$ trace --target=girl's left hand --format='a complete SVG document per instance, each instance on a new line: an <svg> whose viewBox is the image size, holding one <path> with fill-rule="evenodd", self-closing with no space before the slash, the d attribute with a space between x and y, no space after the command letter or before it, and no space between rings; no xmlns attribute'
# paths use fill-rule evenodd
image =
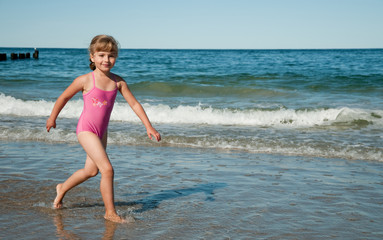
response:
<svg viewBox="0 0 383 240"><path fill-rule="evenodd" d="M157 141L158 143L161 139L161 135L152 127L151 127L147 129L147 133L149 138L152 140L153 140L152 135Z"/></svg>

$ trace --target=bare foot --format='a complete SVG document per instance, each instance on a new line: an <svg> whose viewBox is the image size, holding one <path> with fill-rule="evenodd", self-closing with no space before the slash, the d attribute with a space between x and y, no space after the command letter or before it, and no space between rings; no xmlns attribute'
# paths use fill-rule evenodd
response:
<svg viewBox="0 0 383 240"><path fill-rule="evenodd" d="M119 216L120 215L114 214L110 215L105 215L104 218L109 221L117 223L127 223L127 221Z"/></svg>
<svg viewBox="0 0 383 240"><path fill-rule="evenodd" d="M56 186L56 191L57 195L53 203L53 208L58 209L62 208L63 206L63 204L62 199L64 197L60 194L60 190L61 190L62 185L61 183Z"/></svg>

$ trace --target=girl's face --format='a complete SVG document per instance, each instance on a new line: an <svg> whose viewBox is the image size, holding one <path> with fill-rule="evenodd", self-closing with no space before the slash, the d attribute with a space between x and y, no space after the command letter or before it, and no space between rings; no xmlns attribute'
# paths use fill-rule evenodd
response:
<svg viewBox="0 0 383 240"><path fill-rule="evenodd" d="M96 52L92 55L91 53L90 57L91 59L95 64L96 68L104 72L108 72L114 67L117 57L117 53L113 52L105 52L99 51L101 52Z"/></svg>

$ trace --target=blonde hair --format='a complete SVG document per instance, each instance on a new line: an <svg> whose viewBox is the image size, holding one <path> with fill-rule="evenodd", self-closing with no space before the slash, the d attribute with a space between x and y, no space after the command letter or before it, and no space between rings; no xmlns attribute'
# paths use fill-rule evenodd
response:
<svg viewBox="0 0 383 240"><path fill-rule="evenodd" d="M88 49L90 54L93 55L94 53L99 51L112 52L116 53L118 55L119 48L119 44L112 36L106 35L96 35L92 40L90 44ZM89 67L93 70L97 69L96 68L95 64L89 58L90 62L90 63Z"/></svg>

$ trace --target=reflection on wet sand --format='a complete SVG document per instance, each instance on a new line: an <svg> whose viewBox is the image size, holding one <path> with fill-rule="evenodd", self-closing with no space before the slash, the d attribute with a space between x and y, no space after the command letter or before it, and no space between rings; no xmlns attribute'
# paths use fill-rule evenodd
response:
<svg viewBox="0 0 383 240"><path fill-rule="evenodd" d="M58 238L59 236L59 239L81 239L81 237L74 233L68 230L65 230L65 224L64 226L63 216L61 213L57 213L54 217L53 221L56 227L57 235ZM114 222L108 221L105 220L105 226L104 233L102 239L105 240L113 239L114 237L115 232L119 224Z"/></svg>
<svg viewBox="0 0 383 240"><path fill-rule="evenodd" d="M60 213L58 213L58 214L54 216L54 223L56 227L57 233L57 237L65 239L80 239L80 237L72 232L64 229L63 218L62 214Z"/></svg>
<svg viewBox="0 0 383 240"><path fill-rule="evenodd" d="M188 196L194 194L200 193L204 193L206 197L205 201L215 201L214 197L214 192L216 189L225 187L228 185L225 183L209 183L207 184L200 184L193 187L187 188L175 189L167 190L163 190L158 193L149 194L146 196L138 200L129 202L116 202L116 206L133 206L137 205L135 208L134 213L140 213L154 209L158 208L162 201ZM53 221L56 227L57 236L61 239L82 239L79 235L70 230L65 229L65 218L63 210L57 210L53 218ZM104 231L102 239L113 239L117 228L120 224L104 220ZM74 204L70 206L71 209L76 208L98 207L103 205L99 203L89 203L87 204ZM122 213L118 213L129 223L135 222L135 218L131 216L126 212Z"/></svg>

